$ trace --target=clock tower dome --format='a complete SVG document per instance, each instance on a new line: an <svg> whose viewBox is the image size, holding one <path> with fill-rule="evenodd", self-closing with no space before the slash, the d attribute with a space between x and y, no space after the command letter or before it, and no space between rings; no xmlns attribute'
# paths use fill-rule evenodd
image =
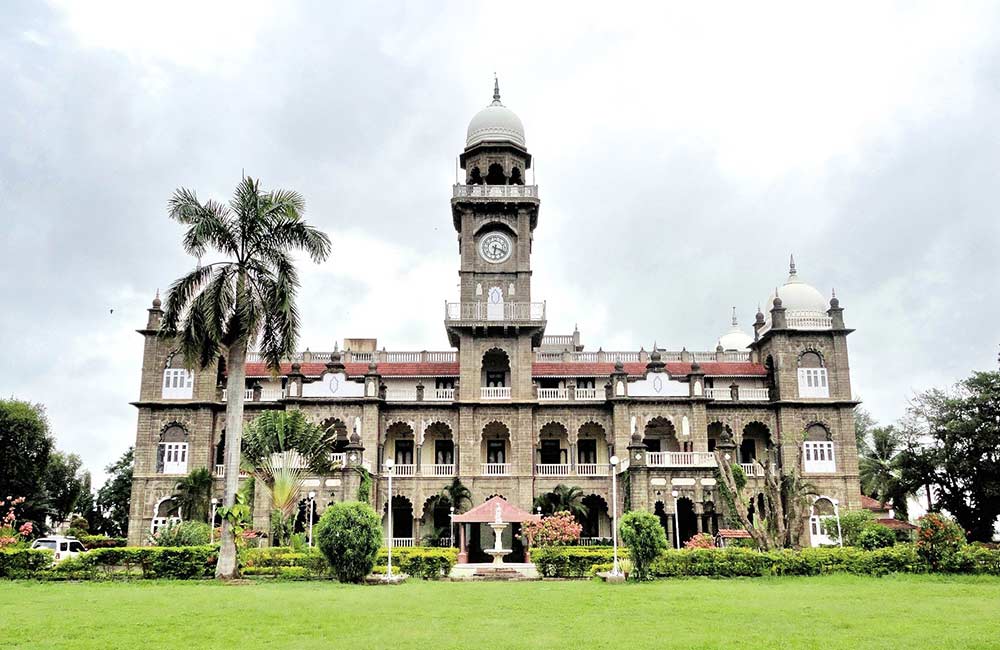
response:
<svg viewBox="0 0 1000 650"><path fill-rule="evenodd" d="M460 302L448 303L445 323L451 344L459 347L461 360L460 399L469 400L492 394L509 394L509 399L528 399L531 394L531 348L540 344L545 325L545 304L532 301L530 260L533 232L537 224L539 205L537 186L524 184L533 159L526 149L524 130L521 120L501 102L498 82L494 82L493 101L473 117L468 128L466 145L458 160L466 182L454 185L452 203L453 224L458 234L460 257ZM501 370L483 370L485 356L485 366L505 367L501 381ZM511 390L483 391L479 388L507 388ZM500 357L507 356L506 365Z"/></svg>

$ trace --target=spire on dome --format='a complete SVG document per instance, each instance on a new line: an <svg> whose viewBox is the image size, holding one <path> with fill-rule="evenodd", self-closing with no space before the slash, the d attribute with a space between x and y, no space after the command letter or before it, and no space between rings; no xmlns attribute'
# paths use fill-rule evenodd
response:
<svg viewBox="0 0 1000 650"><path fill-rule="evenodd" d="M494 72L494 88L493 101L496 105L501 103L500 94L497 75Z"/></svg>
<svg viewBox="0 0 1000 650"><path fill-rule="evenodd" d="M790 255L789 270L789 276L796 276L796 267L793 254Z"/></svg>
<svg viewBox="0 0 1000 650"><path fill-rule="evenodd" d="M732 326L734 327L738 326L737 315L736 306L733 306L732 311Z"/></svg>

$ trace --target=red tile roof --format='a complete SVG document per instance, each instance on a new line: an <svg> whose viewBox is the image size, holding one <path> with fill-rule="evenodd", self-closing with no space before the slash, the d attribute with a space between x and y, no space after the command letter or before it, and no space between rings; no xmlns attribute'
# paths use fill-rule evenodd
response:
<svg viewBox="0 0 1000 650"><path fill-rule="evenodd" d="M496 506L500 505L501 521L509 523L513 522L536 521L540 519L539 515L524 511L509 503L502 497L498 495L489 499L482 504L473 508L466 513L454 515L453 520L458 523L487 523L496 521Z"/></svg>
<svg viewBox="0 0 1000 650"><path fill-rule="evenodd" d="M563 362L565 363L533 363L533 376L571 377L576 376L607 376L614 372L615 363L605 363ZM410 377L459 376L459 363L419 363L384 363L378 365L378 372L384 376ZM701 364L701 371L710 376L766 376L766 369L763 365L746 362L706 362ZM326 369L325 362L301 363L300 372L307 376L321 376ZM251 377L265 377L271 374L263 362L246 363L246 376ZM669 362L666 366L667 371L676 376L682 376L691 372L691 363ZM346 363L345 368L348 376L362 376L368 371L368 363ZM629 375L638 376L645 374L646 363L625 363L624 368ZM282 363L280 374L285 375L291 372L291 363Z"/></svg>
<svg viewBox="0 0 1000 650"><path fill-rule="evenodd" d="M901 520L893 518L880 518L875 520L878 523L884 525L893 530L913 530L917 528L917 526Z"/></svg>
<svg viewBox="0 0 1000 650"><path fill-rule="evenodd" d="M752 537L749 532L744 529L719 529L718 536L727 539L748 539Z"/></svg>
<svg viewBox="0 0 1000 650"><path fill-rule="evenodd" d="M875 499L865 495L861 495L861 506L865 509L875 511L886 511L890 508L885 504Z"/></svg>

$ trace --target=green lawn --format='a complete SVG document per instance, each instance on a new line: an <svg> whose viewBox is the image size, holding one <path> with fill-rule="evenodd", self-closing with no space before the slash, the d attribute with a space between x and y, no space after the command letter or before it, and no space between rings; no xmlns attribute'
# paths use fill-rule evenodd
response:
<svg viewBox="0 0 1000 650"><path fill-rule="evenodd" d="M733 648L805 648L825 650L871 648L1000 648L1000 578L917 576L871 578L836 575L823 577L732 580L673 580L637 585L607 585L595 582L433 583L416 581L400 586L358 587L325 582L222 584L210 582L56 583L0 582L0 648L242 648L295 648L429 649L458 648L569 648L580 650L603 648Z"/></svg>

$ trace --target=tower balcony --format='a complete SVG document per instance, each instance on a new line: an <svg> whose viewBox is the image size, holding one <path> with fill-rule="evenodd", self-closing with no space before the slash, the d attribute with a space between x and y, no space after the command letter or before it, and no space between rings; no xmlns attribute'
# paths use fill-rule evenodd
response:
<svg viewBox="0 0 1000 650"><path fill-rule="evenodd" d="M466 303L446 303L446 310L445 319L448 324L456 324L463 323L488 325L494 323L499 324L525 322L532 323L540 323L545 321L545 314L546 306L545 302L504 302L495 304L483 302L470 302Z"/></svg>
<svg viewBox="0 0 1000 650"><path fill-rule="evenodd" d="M453 199L465 200L500 201L513 201L524 200L538 202L538 185L497 185L479 184L473 185L455 184L453 188Z"/></svg>

